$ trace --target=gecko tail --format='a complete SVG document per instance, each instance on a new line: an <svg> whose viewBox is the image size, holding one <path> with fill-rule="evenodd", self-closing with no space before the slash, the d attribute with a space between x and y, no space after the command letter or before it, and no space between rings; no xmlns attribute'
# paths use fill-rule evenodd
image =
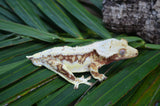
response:
<svg viewBox="0 0 160 106"><path fill-rule="evenodd" d="M33 58L33 56L26 56L27 59L32 60Z"/></svg>
<svg viewBox="0 0 160 106"><path fill-rule="evenodd" d="M26 56L27 59L31 60L34 65L37 66L42 66L41 60L37 58L36 60L33 56Z"/></svg>

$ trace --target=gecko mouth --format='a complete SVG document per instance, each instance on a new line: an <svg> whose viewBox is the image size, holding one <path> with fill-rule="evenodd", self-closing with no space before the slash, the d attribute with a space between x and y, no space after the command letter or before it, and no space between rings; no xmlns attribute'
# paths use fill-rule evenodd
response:
<svg viewBox="0 0 160 106"><path fill-rule="evenodd" d="M138 52L136 53L135 53L126 57L126 59L129 58L137 57L138 56Z"/></svg>

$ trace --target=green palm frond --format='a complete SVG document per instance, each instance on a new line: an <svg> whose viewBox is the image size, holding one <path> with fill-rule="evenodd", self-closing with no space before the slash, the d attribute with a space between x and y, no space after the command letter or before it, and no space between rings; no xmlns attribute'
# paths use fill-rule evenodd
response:
<svg viewBox="0 0 160 106"><path fill-rule="evenodd" d="M124 105L152 105L157 104L160 99L160 45L148 44L142 39L135 36L119 35L108 31L104 26L101 18L93 15L83 7L81 3L75 0L0 0L0 72L0 105L14 105L18 106L33 105L45 105L49 106L58 105ZM108 79L100 83L94 79L90 80L95 84L90 87L86 85L80 85L79 89L75 90L73 89L73 85L63 79L53 72L43 67L35 67L30 61L26 59L26 56L54 47L67 45L71 46L84 45L100 40L107 39L113 37L119 39L123 38L127 40L131 46L138 48L140 53L138 57L131 59L114 62L100 69L100 73L105 73L108 77ZM101 0L89 0L95 5L93 11L96 7L99 11L102 7ZM82 73L87 77L89 73Z"/></svg>

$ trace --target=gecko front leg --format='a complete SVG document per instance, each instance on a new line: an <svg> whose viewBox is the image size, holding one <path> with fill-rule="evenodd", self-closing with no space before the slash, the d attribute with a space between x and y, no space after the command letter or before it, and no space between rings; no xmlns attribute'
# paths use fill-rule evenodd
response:
<svg viewBox="0 0 160 106"><path fill-rule="evenodd" d="M61 63L51 59L49 59L46 63L45 61L46 65L45 63L44 66L58 74L65 79L71 83L74 84L74 89L78 89L80 83L81 85L83 83L87 85L91 85L93 84L87 81L91 79L91 77L85 78L83 77L85 76L79 77L81 78L76 78L73 73L69 70L68 69L65 65Z"/></svg>
<svg viewBox="0 0 160 106"><path fill-rule="evenodd" d="M91 74L94 78L100 80L98 81L102 81L106 79L108 78L103 74L100 74L98 71L98 69L99 65L95 63L91 63L89 66L89 69Z"/></svg>

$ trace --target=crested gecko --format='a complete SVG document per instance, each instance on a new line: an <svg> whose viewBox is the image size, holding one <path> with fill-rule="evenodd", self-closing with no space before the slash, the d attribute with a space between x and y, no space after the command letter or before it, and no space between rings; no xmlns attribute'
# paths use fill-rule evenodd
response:
<svg viewBox="0 0 160 106"><path fill-rule="evenodd" d="M53 71L65 79L69 82L73 84L75 89L78 89L79 85L83 83L88 85L92 85L93 84L87 81L91 79L90 75L88 78L84 78L84 76L83 76L79 78L75 77L73 73L75 73L90 72L93 77L94 78L100 80L98 81L102 81L107 78L104 74L100 74L98 71L99 68L106 64L108 64L114 61L117 61L122 59L126 59L130 58L135 57L138 55L138 50L130 46L129 46L127 41L123 39L119 40L113 38L105 40L101 41L100 41L84 46L68 47L70 46L56 47L37 53L30 56L26 56L27 58L31 60L34 65L39 66L44 66L50 70Z"/></svg>

